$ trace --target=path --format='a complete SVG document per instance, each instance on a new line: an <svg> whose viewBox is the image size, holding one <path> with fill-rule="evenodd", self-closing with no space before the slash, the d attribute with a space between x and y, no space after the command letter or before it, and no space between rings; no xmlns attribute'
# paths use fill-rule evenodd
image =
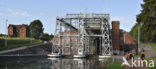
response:
<svg viewBox="0 0 156 69"><path fill-rule="evenodd" d="M146 58L149 58L156 57L156 51L154 50L149 46L145 44L140 44L140 49L144 49L146 54Z"/></svg>

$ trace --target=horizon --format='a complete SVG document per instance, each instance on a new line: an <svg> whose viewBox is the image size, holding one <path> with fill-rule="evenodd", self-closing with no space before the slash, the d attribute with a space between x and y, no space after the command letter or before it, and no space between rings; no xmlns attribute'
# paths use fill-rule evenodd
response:
<svg viewBox="0 0 156 69"><path fill-rule="evenodd" d="M35 0L33 1L29 0L25 1L17 0L12 1L6 0L1 0L0 3L0 9L1 7L0 14L0 21L1 25L0 26L1 28L0 33L5 34L6 29L5 24L6 19L8 19L8 25L11 24L28 24L28 25L34 20L39 19L43 24L44 29L44 33L53 34L54 34L56 21L56 17L65 17L65 14L70 13L85 13L83 12L92 13L109 13L110 15L110 21L120 21L120 29L122 29L128 32L129 32L131 28L135 25L136 21L136 15L140 13L141 8L140 4L144 3L140 0L133 0L129 1L121 0L115 1L109 0L98 0L94 1L86 0L81 0L75 1L71 0L65 1L67 0L56 0L52 1L48 0L41 1L43 0ZM60 2L57 2L58 1ZM129 15L130 14L132 15Z"/></svg>

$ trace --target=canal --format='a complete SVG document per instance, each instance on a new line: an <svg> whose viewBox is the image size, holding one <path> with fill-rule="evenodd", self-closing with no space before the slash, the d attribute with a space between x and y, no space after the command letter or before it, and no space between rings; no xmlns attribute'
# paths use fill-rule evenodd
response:
<svg viewBox="0 0 156 69"><path fill-rule="evenodd" d="M115 62L115 59L114 58L100 59L81 59L69 58L71 59L67 58L55 58L39 57L0 57L0 69L97 69L101 66L109 66L107 65L111 64ZM117 58L116 60L118 60Z"/></svg>

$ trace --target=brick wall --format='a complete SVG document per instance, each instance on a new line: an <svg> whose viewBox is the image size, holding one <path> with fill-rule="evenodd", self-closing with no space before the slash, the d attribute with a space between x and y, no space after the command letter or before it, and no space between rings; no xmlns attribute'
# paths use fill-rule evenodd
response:
<svg viewBox="0 0 156 69"><path fill-rule="evenodd" d="M19 37L26 37L26 32L27 30L25 26L22 26L19 31Z"/></svg>
<svg viewBox="0 0 156 69"><path fill-rule="evenodd" d="M124 43L127 44L134 44L135 41L133 37L127 33L125 33L125 39Z"/></svg>
<svg viewBox="0 0 156 69"><path fill-rule="evenodd" d="M27 37L27 25L21 24L23 25L14 25L10 24L8 27L8 36L9 38L12 34L13 35L17 37Z"/></svg>
<svg viewBox="0 0 156 69"><path fill-rule="evenodd" d="M119 21L112 21L112 41L113 49L114 53L119 53L120 48L119 47L120 43L119 45L120 41L120 31L119 27L120 23Z"/></svg>
<svg viewBox="0 0 156 69"><path fill-rule="evenodd" d="M12 30L14 30L12 26L10 25L9 24L8 31L8 38L9 36L14 34L14 31Z"/></svg>

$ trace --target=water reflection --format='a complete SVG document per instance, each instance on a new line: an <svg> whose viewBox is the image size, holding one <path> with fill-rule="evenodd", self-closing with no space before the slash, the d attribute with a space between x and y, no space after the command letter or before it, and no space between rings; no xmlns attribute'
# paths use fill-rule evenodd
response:
<svg viewBox="0 0 156 69"><path fill-rule="evenodd" d="M52 62L52 69L96 69L98 66L98 60L94 60L80 59L50 59Z"/></svg>
<svg viewBox="0 0 156 69"><path fill-rule="evenodd" d="M105 59L101 60L97 59L99 60L91 59L69 59L65 58L67 59L63 58L40 58L26 57L28 58L24 57L25 58L21 57L19 59L19 57L17 58L3 58L1 59L0 57L0 69L96 69L101 65L106 65L106 66L111 62L108 60L113 60L111 59Z"/></svg>

